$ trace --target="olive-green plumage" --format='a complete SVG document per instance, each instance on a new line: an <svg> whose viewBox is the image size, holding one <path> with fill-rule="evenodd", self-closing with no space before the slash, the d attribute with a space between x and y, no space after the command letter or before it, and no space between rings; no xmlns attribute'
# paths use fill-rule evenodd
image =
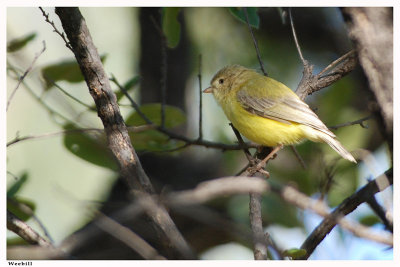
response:
<svg viewBox="0 0 400 267"><path fill-rule="evenodd" d="M213 78L211 82L211 86L203 91L207 93L212 93L228 118L239 132L250 140L262 145L268 146L287 145L295 144L307 139L317 142L324 142L329 145L344 158L352 162L356 162L354 158L335 138L335 136L309 107L306 103L301 100L293 91L283 84L271 78L262 75L253 70L237 65L232 65L221 69Z"/></svg>

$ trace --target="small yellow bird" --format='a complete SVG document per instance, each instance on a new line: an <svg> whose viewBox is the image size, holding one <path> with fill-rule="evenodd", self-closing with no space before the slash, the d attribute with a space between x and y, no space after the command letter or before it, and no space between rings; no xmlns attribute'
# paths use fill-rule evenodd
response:
<svg viewBox="0 0 400 267"><path fill-rule="evenodd" d="M254 70L248 69L239 65L233 65L222 68L212 79L211 86L203 91L205 93L212 93L227 117L238 131L250 140L262 145L272 147L279 145L290 145L299 143L305 139L308 139L315 142L325 142L340 155L344 158L355 163L357 162L352 155L343 147L339 141L335 139L335 134L331 132L306 103L301 100L293 91L283 84L271 78L261 75Z"/></svg>

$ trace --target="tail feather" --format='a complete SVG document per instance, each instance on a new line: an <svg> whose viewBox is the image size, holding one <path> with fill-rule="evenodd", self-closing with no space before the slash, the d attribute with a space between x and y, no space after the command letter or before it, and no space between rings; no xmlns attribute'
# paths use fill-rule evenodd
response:
<svg viewBox="0 0 400 267"><path fill-rule="evenodd" d="M357 163L357 162L351 154L351 153L346 150L339 141L332 137L328 135L321 132L321 133L319 136L322 141L326 143L340 155L345 159L346 159L352 162Z"/></svg>

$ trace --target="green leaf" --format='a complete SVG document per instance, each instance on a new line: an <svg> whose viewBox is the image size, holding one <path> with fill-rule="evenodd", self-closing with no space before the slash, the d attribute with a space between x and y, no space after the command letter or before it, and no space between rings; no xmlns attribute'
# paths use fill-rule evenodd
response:
<svg viewBox="0 0 400 267"><path fill-rule="evenodd" d="M114 170L118 170L117 165L110 151L106 145L104 133L95 137L86 133L82 132L77 132L75 133L69 133L65 135L63 139L64 145L67 149L69 151L76 156L86 161L96 165ZM73 125L69 124L64 126L64 129L76 129Z"/></svg>
<svg viewBox="0 0 400 267"><path fill-rule="evenodd" d="M27 221L32 215L36 208L36 204L30 200L18 197L14 197L10 199L12 200L11 201L7 201L7 209L20 219L23 221ZM27 210L28 209L31 211L27 212ZM23 207L25 206L23 205L27 206L29 207Z"/></svg>
<svg viewBox="0 0 400 267"><path fill-rule="evenodd" d="M288 250L283 251L282 256L287 257L291 257L293 259L299 258L305 255L306 255L306 250L304 249L293 248Z"/></svg>
<svg viewBox="0 0 400 267"><path fill-rule="evenodd" d="M78 83L84 81L84 78L82 74L78 64L75 59L70 59L72 60L67 60L60 63L54 64L47 66L42 69L42 75L46 83L46 90L50 89L53 85L53 83L60 81L67 81L71 83ZM107 56L101 56L101 61L104 62Z"/></svg>
<svg viewBox="0 0 400 267"><path fill-rule="evenodd" d="M258 8L254 7L247 7L246 9L250 26L251 26L254 28L258 29L259 27L260 20L258 14L257 15ZM246 16L242 7L230 7L229 10L234 17L235 17L244 23L247 24Z"/></svg>
<svg viewBox="0 0 400 267"><path fill-rule="evenodd" d="M24 37L11 40L8 44L7 47L7 51L8 53L15 52L21 49L27 45L30 42L35 39L35 38L37 34L36 33L32 33Z"/></svg>
<svg viewBox="0 0 400 267"><path fill-rule="evenodd" d="M162 29L167 39L167 44L169 48L175 48L178 44L180 40L180 36L181 26L177 19L179 13L181 8L177 7L168 7L162 9L163 13L162 20Z"/></svg>
<svg viewBox="0 0 400 267"><path fill-rule="evenodd" d="M173 106L165 105L165 128L172 128L180 125L186 122L186 115L182 110L178 108ZM140 109L154 124L159 125L161 124L161 104L157 103L152 103L150 104L145 104L139 107ZM126 125L137 126L147 124L137 112L133 112L126 120Z"/></svg>
<svg viewBox="0 0 400 267"><path fill-rule="evenodd" d="M360 218L359 221L362 224L368 226L372 226L376 224L381 223L381 221L376 215L372 214L368 215L367 215Z"/></svg>
<svg viewBox="0 0 400 267"><path fill-rule="evenodd" d="M15 196L15 195L20 189L27 180L28 176L27 172L23 173L21 177L7 190L7 197L11 198L11 197Z"/></svg>

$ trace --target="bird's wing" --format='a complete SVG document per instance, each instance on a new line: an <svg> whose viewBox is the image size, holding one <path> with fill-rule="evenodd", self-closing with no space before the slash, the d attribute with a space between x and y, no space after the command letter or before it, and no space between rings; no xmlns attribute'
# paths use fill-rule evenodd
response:
<svg viewBox="0 0 400 267"><path fill-rule="evenodd" d="M309 126L315 129L323 132L335 138L335 136L309 107L306 103L301 100L295 95L291 94L276 96L271 98L267 98L259 95L249 95L247 88L242 88L237 93L237 99L243 108L249 112L257 115L263 117L285 123L290 124L293 122Z"/></svg>

